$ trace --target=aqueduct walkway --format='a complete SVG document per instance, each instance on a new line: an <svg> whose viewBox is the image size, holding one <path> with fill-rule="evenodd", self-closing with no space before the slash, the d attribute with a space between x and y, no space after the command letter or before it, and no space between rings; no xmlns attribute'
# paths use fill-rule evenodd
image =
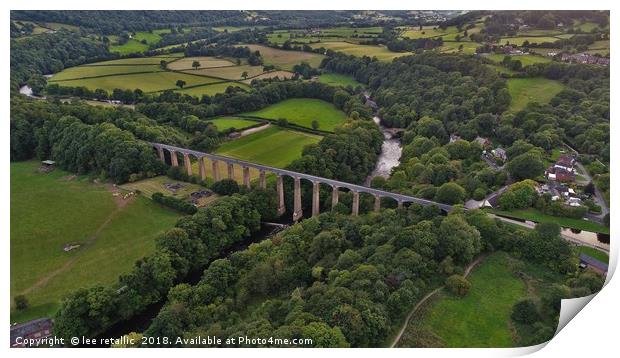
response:
<svg viewBox="0 0 620 358"><path fill-rule="evenodd" d="M243 185L250 187L250 167L259 171L259 184L261 188L266 188L266 181L265 177L267 172L277 174L277 190L279 201L278 212L281 216L285 211L283 177L288 176L294 179L294 205L293 220L297 221L302 217L301 188L301 179L309 180L313 185L312 216L319 215L319 189L321 184L332 186L332 207L338 203L339 193L340 188L348 189L353 194L352 215L358 215L359 209L359 199L360 193L366 193L375 197L374 210L379 212L381 205L381 198L390 198L398 202L398 207L402 207L404 203L414 203L426 206L434 205L447 212L451 210L453 206L407 195L399 194L350 183L263 165L232 158L159 143L149 143L157 150L160 160L166 163L164 150L169 152L172 166L179 166L177 154L181 154L183 158L183 165L186 169L188 175L192 175L190 155L195 157L198 163L200 177L204 180L207 175L207 167L203 158L208 158L211 162L212 178L218 182L221 178L219 171L219 162L227 163L227 178L235 179L234 168L235 164L242 167Z"/></svg>

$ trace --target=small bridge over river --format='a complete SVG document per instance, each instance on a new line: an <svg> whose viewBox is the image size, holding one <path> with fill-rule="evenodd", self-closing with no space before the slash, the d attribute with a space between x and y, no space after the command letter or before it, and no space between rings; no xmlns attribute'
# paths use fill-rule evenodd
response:
<svg viewBox="0 0 620 358"><path fill-rule="evenodd" d="M277 177L277 194L279 199L278 212L282 216L285 212L283 177L288 176L294 180L294 198L293 221L298 221L303 215L301 197L301 180L308 180L313 184L312 205L312 216L318 215L320 211L319 189L321 184L328 185L332 188L332 207L338 203L340 189L347 189L353 194L352 215L358 215L360 193L365 193L374 196L374 210L379 211L381 207L381 198L390 198L395 200L400 208L406 203L414 203L425 206L436 206L446 212L451 210L453 206L411 196L385 191L364 186L278 168L263 165L224 156L158 143L149 143L156 149L160 159L165 163L165 151L169 152L171 165L175 167L179 166L179 155L183 156L183 165L188 175L192 176L191 155L198 161L199 175L204 180L207 176L207 166L205 162L205 158L211 162L212 178L218 182L221 178L219 170L219 162L225 163L227 168L227 176L231 179L235 179L234 164L242 167L243 185L250 187L250 167L259 171L259 186L264 189L266 185L266 173L274 173Z"/></svg>

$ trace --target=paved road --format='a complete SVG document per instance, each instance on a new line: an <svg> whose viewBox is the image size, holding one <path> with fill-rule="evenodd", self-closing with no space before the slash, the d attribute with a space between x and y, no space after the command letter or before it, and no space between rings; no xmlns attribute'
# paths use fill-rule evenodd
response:
<svg viewBox="0 0 620 358"><path fill-rule="evenodd" d="M587 181L593 183L595 192L594 198L596 202L601 208L601 214L597 215L592 214L590 215L598 218L602 219L605 215L609 213L609 210L606 202L603 197L602 193L592 179L591 175L590 175L585 167L578 161L576 164L583 176L586 177Z"/></svg>

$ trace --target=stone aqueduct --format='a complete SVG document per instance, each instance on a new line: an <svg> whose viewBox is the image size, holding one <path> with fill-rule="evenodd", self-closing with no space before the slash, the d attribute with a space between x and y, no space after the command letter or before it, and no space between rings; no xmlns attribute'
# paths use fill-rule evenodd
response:
<svg viewBox="0 0 620 358"><path fill-rule="evenodd" d="M366 193L375 197L374 210L379 211L381 207L381 198L391 198L396 200L400 209L406 203L415 203L425 206L435 205L447 213L452 209L451 205L444 204L411 196L389 192L364 186L344 182L273 167L262 165L228 157L193 150L159 143L149 143L156 149L160 159L166 163L164 150L169 152L171 165L175 167L179 166L177 154L181 154L183 158L183 165L189 175L193 175L192 170L190 156L195 157L198 163L199 175L204 180L207 176L207 167L204 161L205 157L211 161L212 178L216 181L222 180L219 166L219 162L225 163L227 168L227 178L235 179L234 164L242 167L243 185L250 187L250 167L259 171L259 186L264 189L266 185L266 173L269 172L277 175L278 214L282 216L285 212L283 177L288 176L294 179L294 200L293 221L297 221L303 217L301 194L301 178L309 181L313 184L312 205L312 216L318 215L320 211L319 189L321 184L329 185L332 189L331 203L333 208L338 202L340 189L347 189L353 194L352 215L358 215L359 207L360 193Z"/></svg>

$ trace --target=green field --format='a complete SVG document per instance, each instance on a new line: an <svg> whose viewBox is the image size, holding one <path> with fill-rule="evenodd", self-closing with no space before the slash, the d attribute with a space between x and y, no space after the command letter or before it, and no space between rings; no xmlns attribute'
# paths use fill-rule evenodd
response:
<svg viewBox="0 0 620 358"><path fill-rule="evenodd" d="M247 78L252 78L264 73L262 66L254 66L244 65L238 66L234 65L236 66L232 66L213 68L207 68L195 70L192 69L183 71L183 72L191 74L191 73L204 75L219 78L231 80L243 80L242 74L245 73L247 74Z"/></svg>
<svg viewBox="0 0 620 358"><path fill-rule="evenodd" d="M162 59L166 61L166 62L170 62L178 58L172 54L164 56L141 57L133 58L127 58L97 62L81 66L99 66L122 65L159 65Z"/></svg>
<svg viewBox="0 0 620 358"><path fill-rule="evenodd" d="M536 222L553 222L563 227L599 233L610 234L609 228L598 223L581 219L577 219L547 215L542 213L536 209L532 208L528 209L514 210L510 211L492 210L490 211L496 214L507 217Z"/></svg>
<svg viewBox="0 0 620 358"><path fill-rule="evenodd" d="M454 41L445 41L442 47L439 48L440 52L446 53L450 53L461 52L465 54L475 54L476 48L480 46L480 44L474 42L468 41L462 41L458 42Z"/></svg>
<svg viewBox="0 0 620 358"><path fill-rule="evenodd" d="M176 84L176 80L182 80L186 82L186 87L217 82L222 80L213 78L191 75L165 71L167 72L161 72L134 74L72 80L63 81L60 83L64 86L78 87L83 86L93 90L100 88L105 90L111 92L116 88L132 90L139 88L145 92L151 92L162 91L168 89L177 89Z"/></svg>
<svg viewBox="0 0 620 358"><path fill-rule="evenodd" d="M208 121L213 124L214 124L219 131L224 131L233 128L239 130L259 124L258 122L250 120L240 118L236 117L220 117Z"/></svg>
<svg viewBox="0 0 620 358"><path fill-rule="evenodd" d="M11 251L11 297L24 292L31 306L22 312L11 309L11 322L19 322L40 317L52 315L59 306L60 298L75 289L100 284L109 285L115 282L120 274L129 271L136 260L153 251L155 238L157 234L174 225L179 215L143 198L136 198L126 201L118 197L114 198L108 185L90 183L86 178L80 177L70 180L66 177L71 174L58 169L48 174L37 173L38 162L12 162L10 168L11 184L11 227L10 231ZM63 250L66 244L82 244L79 248L67 252Z"/></svg>
<svg viewBox="0 0 620 358"><path fill-rule="evenodd" d="M429 346L456 347L515 347L518 341L511 317L513 305L520 300L527 297L539 297L555 283L562 279L547 269L512 257L508 254L500 251L492 254L484 259L468 278L471 284L470 292L464 298L457 297L443 290L427 303L421 312L413 317L400 345L408 347L416 347L415 342L407 341L412 335L407 334L412 331L423 332L434 335L433 342Z"/></svg>
<svg viewBox="0 0 620 358"><path fill-rule="evenodd" d="M167 68L174 70L194 70L194 67L192 65L194 61L198 61L200 65L197 70L216 67L235 66L235 63L227 59L213 57L203 56L201 57L185 57L175 61L169 64Z"/></svg>
<svg viewBox="0 0 620 358"><path fill-rule="evenodd" d="M61 72L54 75L50 80L50 82L55 81L60 81L85 78L86 77L91 77L115 75L131 73L150 72L158 72L163 71L159 65L117 65L115 66L80 66L67 68Z"/></svg>
<svg viewBox="0 0 620 358"><path fill-rule="evenodd" d="M346 121L346 114L336 108L333 104L318 99L296 98L282 101L257 111L245 113L243 115L269 119L276 120L281 118L285 118L291 123L308 128L312 128L312 121L317 120L319 123L319 129L325 131L333 131L335 127Z"/></svg>
<svg viewBox="0 0 620 358"><path fill-rule="evenodd" d="M239 87L247 90L251 88L247 85L239 82L226 82L213 84L184 89L178 89L177 92L201 98L202 95L207 95L212 96L218 93L224 93L228 87L232 86L235 87Z"/></svg>
<svg viewBox="0 0 620 358"><path fill-rule="evenodd" d="M410 55L412 53L401 53L388 50L385 46L365 45L350 43L341 41L339 42L323 42L310 45L313 49L320 48L325 48L326 50L330 50L360 57L364 56L375 57L381 61L390 61L395 58Z"/></svg>
<svg viewBox="0 0 620 358"><path fill-rule="evenodd" d="M359 28L347 27L323 28L312 32L305 30L276 30L267 34L267 38L270 43L280 45L289 40L294 43L328 42L337 41L359 42L361 40L366 40L377 37L383 32L383 27L360 27Z"/></svg>
<svg viewBox="0 0 620 358"><path fill-rule="evenodd" d="M322 137L315 135L288 130L284 130L273 126L266 129L225 143L218 148L216 153L221 155L245 160L261 164L282 168L284 168L294 160L300 158L303 147L309 144L318 143Z"/></svg>
<svg viewBox="0 0 620 358"><path fill-rule="evenodd" d="M324 56L323 55L309 52L295 51L290 51L282 50L260 45L250 44L248 45L242 45L248 47L252 51L259 51L266 65L273 65L284 70L292 70L293 66L302 62L306 62L313 67L318 68Z"/></svg>
<svg viewBox="0 0 620 358"><path fill-rule="evenodd" d="M405 28L401 36L407 38L413 39L424 38L439 37L451 34L455 34L460 33L455 26L450 26L445 29L441 29L435 26L423 26L421 30L417 27Z"/></svg>
<svg viewBox="0 0 620 358"><path fill-rule="evenodd" d="M522 65L525 66L537 63L547 63L552 61L551 57L544 56L540 56L529 54L527 55L510 56L512 60L517 60L521 61ZM506 55L500 54L493 54L485 57L493 61L499 63L501 63Z"/></svg>
<svg viewBox="0 0 620 358"><path fill-rule="evenodd" d="M510 37L502 38L497 42L503 45L508 44L516 45L521 47L525 41L527 41L532 44L535 43L541 43L548 42L552 43L561 39L557 37L545 36L539 36L527 37Z"/></svg>
<svg viewBox="0 0 620 358"><path fill-rule="evenodd" d="M480 266L474 270L468 279L472 286L467 296L460 298L443 291L429 305L425 316L420 319L420 325L440 337L444 347L492 347L497 348L514 346L513 335L510 317L513 305L521 299L527 296L526 284L514 274L512 267L508 264L510 259L506 253L497 252L484 259Z"/></svg>
<svg viewBox="0 0 620 358"><path fill-rule="evenodd" d="M543 104L547 103L565 87L560 82L543 78L512 78L507 80L508 88L510 94L512 98L509 111L516 112L524 109L529 102L535 102Z"/></svg>
<svg viewBox="0 0 620 358"><path fill-rule="evenodd" d="M156 30L152 32L136 32L136 34L124 44L120 45L116 44L112 44L110 47L110 52L116 52L122 55L129 54L138 53L143 52L149 49L149 45L156 44L160 42L162 38L160 34L171 31L168 29L161 30ZM141 42L146 40L146 44ZM112 38L117 38L116 36Z"/></svg>
<svg viewBox="0 0 620 358"><path fill-rule="evenodd" d="M353 77L345 75L333 73L325 73L318 76L318 81L332 86L341 86L345 87L350 86L355 87L364 85L356 81Z"/></svg>
<svg viewBox="0 0 620 358"><path fill-rule="evenodd" d="M263 73L253 77L249 77L245 80L241 81L247 84L250 84L252 80L258 80L272 78L286 79L290 79L294 76L294 72L279 70L274 70L276 71L271 71Z"/></svg>

